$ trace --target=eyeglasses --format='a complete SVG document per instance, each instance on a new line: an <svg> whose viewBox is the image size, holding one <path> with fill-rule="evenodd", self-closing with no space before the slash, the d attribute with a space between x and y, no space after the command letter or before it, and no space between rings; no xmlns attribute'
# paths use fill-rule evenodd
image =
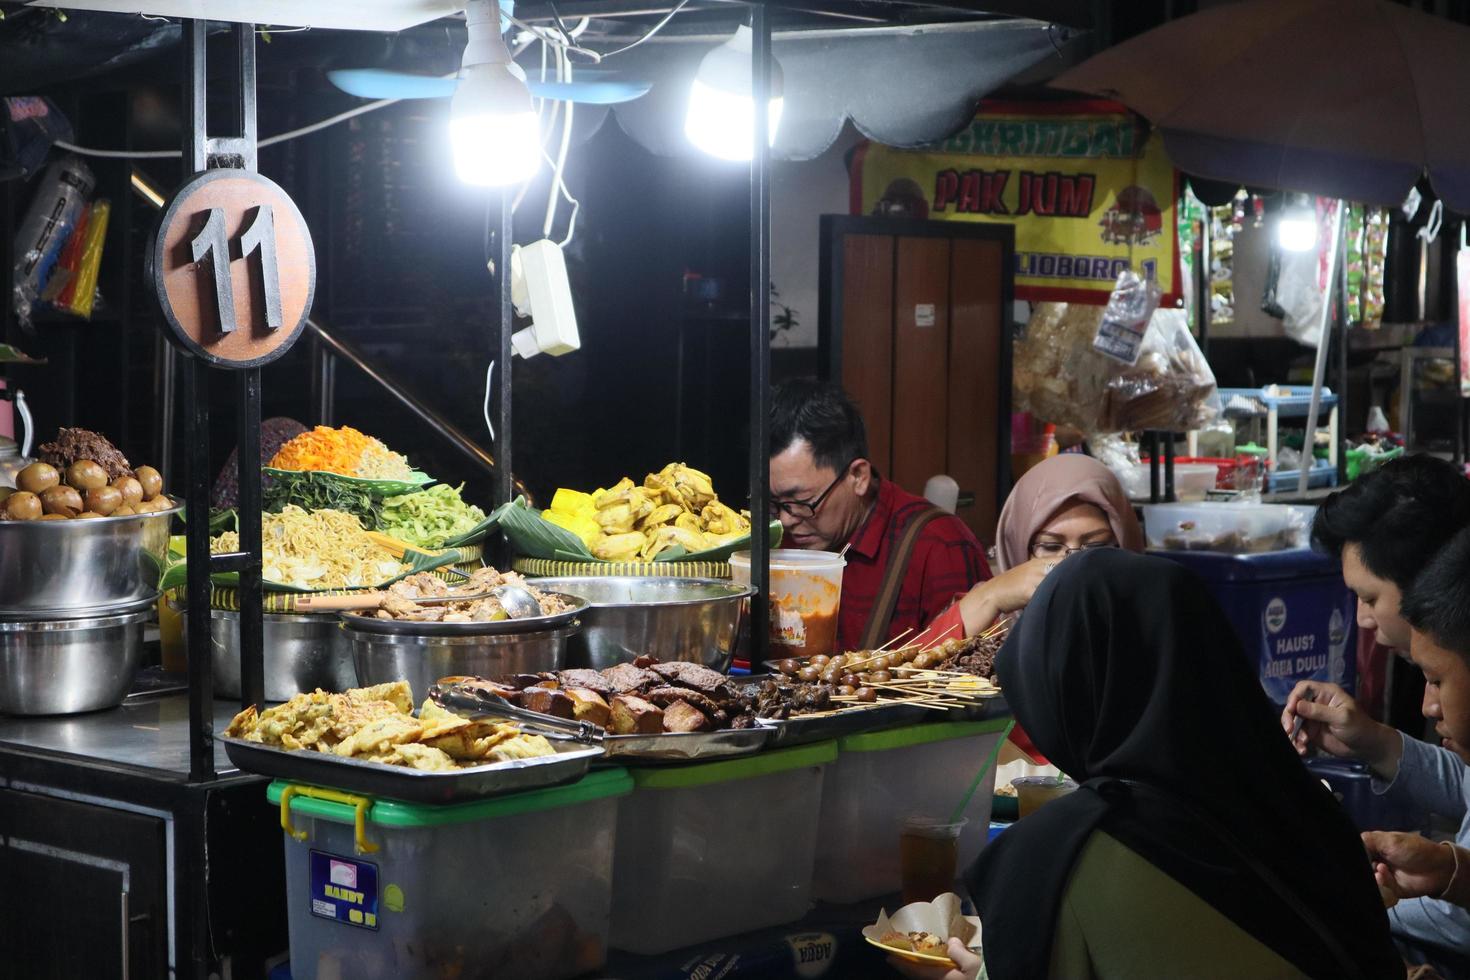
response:
<svg viewBox="0 0 1470 980"><path fill-rule="evenodd" d="M769 504L770 515L777 518L782 512L798 521L808 521L815 517L817 511L831 493L848 474L853 463L858 462L856 458L851 460L839 470L837 477L814 499L809 501L772 499Z"/></svg>
<svg viewBox="0 0 1470 980"><path fill-rule="evenodd" d="M1073 554L1086 551L1113 548L1119 547L1116 542L1109 541L1089 544L1076 548L1071 548L1060 542L1039 542L1032 545L1030 553L1033 558L1045 560L1052 560L1064 558Z"/></svg>

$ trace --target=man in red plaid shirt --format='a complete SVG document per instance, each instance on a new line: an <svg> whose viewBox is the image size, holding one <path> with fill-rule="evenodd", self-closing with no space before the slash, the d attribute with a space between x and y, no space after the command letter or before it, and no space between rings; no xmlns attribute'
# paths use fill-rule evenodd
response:
<svg viewBox="0 0 1470 980"><path fill-rule="evenodd" d="M883 478L869 461L864 421L855 405L838 386L805 379L785 383L775 391L771 417L770 481L773 516L779 516L785 531L784 547L841 552L846 546L838 627L838 649L853 650L882 643L907 630L920 630L973 585L990 577L982 547L965 523ZM907 564L888 577L890 566L901 560L908 544ZM886 605L892 608L891 618L882 623ZM885 595L887 585L895 595Z"/></svg>

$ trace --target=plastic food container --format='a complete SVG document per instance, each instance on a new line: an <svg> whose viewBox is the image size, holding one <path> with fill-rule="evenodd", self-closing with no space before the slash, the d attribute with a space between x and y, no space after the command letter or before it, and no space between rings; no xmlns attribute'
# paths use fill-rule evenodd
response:
<svg viewBox="0 0 1470 980"><path fill-rule="evenodd" d="M334 791L273 782L266 798L276 806L289 793L290 825L302 839L287 835L285 846L291 973L295 980L380 977L431 978L474 975L539 980L573 977L600 967L605 960L611 891L613 843L620 798L630 792L633 782L621 768L598 771L571 785L476 802L439 806L372 800ZM360 807L365 811L361 835L353 827Z"/></svg>
<svg viewBox="0 0 1470 980"><path fill-rule="evenodd" d="M1214 462L1196 463L1175 462L1175 496L1181 500L1204 500L1217 483L1219 468ZM1143 462L1115 472L1128 495L1133 500L1145 500L1151 496L1151 463ZM1164 462L1160 460L1160 478L1162 491Z"/></svg>
<svg viewBox="0 0 1470 980"><path fill-rule="evenodd" d="M824 783L814 889L817 900L845 904L898 892L901 885L899 842L906 819L914 815L949 816L1006 729L1008 718L974 722L927 723L839 739L837 764L828 767ZM959 837L958 868L963 872L986 845L996 770L993 764L962 815L968 820Z"/></svg>
<svg viewBox="0 0 1470 980"><path fill-rule="evenodd" d="M619 808L614 876L611 946L635 954L656 954L726 936L796 921L809 911L825 767L837 757L836 743L831 741L716 762L632 770L635 791Z"/></svg>
<svg viewBox="0 0 1470 980"><path fill-rule="evenodd" d="M1149 547L1173 551L1207 551L1230 554L1251 554L1307 547L1309 531L1315 508L1284 505L1211 503L1194 505L1182 504L1145 505L1142 509Z"/></svg>
<svg viewBox="0 0 1470 980"><path fill-rule="evenodd" d="M832 552L789 549L775 549L770 554L770 638L773 657L805 657L835 653L843 570L846 563L842 556ZM745 585L751 584L750 552L736 552L730 559L733 581Z"/></svg>

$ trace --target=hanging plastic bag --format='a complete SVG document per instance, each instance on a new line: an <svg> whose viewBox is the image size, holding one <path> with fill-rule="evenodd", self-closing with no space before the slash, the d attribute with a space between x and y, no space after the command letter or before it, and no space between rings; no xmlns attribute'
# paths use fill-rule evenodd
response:
<svg viewBox="0 0 1470 980"><path fill-rule="evenodd" d="M1037 303L1024 335L1014 349L1014 387L1018 408L1055 424L1069 425L1089 434L1150 429L1185 431L1201 428L1219 415L1219 401L1214 376L1188 329L1183 310L1157 308L1149 319L1134 365L1126 365L1093 347L1104 316L1104 307L1094 305Z"/></svg>
<svg viewBox="0 0 1470 980"><path fill-rule="evenodd" d="M40 298L46 304L59 309L62 293L72 284L81 259L82 248L91 212L90 206L84 206L81 211L48 277Z"/></svg>
<svg viewBox="0 0 1470 980"><path fill-rule="evenodd" d="M1128 366L1137 362L1149 321L1159 304L1161 294L1157 285L1131 270L1124 270L1119 276L1107 303L1093 343L1093 349Z"/></svg>
<svg viewBox="0 0 1470 980"><path fill-rule="evenodd" d="M17 316L23 325L28 325L34 307L94 185L94 178L89 168L77 157L69 156L52 164L40 180L30 206L17 231L14 242L12 280L13 301Z"/></svg>
<svg viewBox="0 0 1470 980"><path fill-rule="evenodd" d="M1202 428L1218 416L1220 405L1214 375L1190 333L1184 311L1160 308L1150 319L1137 363L1109 378L1097 431L1188 431Z"/></svg>

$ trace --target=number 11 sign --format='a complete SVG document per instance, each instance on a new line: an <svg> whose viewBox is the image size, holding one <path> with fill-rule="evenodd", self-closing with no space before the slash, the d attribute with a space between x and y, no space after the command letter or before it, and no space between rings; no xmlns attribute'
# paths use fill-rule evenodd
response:
<svg viewBox="0 0 1470 980"><path fill-rule="evenodd" d="M193 176L178 190L165 208L149 254L149 274L172 341L185 350L218 367L244 368L262 365L284 354L299 335L311 307L316 281L315 257L309 230L293 201L276 183L256 173L235 169L215 169Z"/></svg>

